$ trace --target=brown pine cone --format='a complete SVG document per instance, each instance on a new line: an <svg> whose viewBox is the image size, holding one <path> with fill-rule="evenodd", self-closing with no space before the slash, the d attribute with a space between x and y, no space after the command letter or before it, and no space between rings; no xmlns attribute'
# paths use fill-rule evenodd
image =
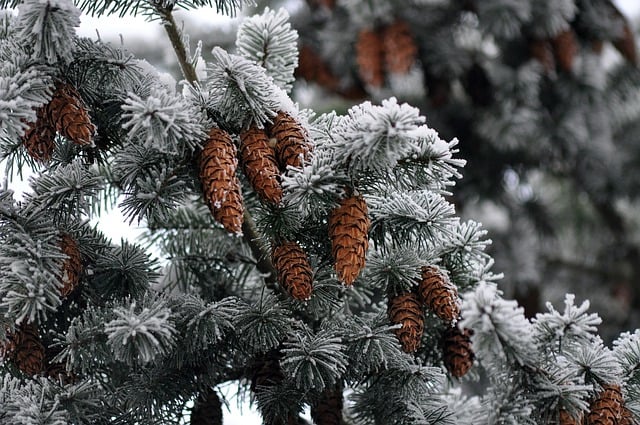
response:
<svg viewBox="0 0 640 425"><path fill-rule="evenodd" d="M581 414L578 419L577 419L570 415L567 411L563 409L564 410L560 410L559 414L558 425L581 425L583 421L582 416Z"/></svg>
<svg viewBox="0 0 640 425"><path fill-rule="evenodd" d="M29 155L37 161L43 163L48 161L53 154L55 146L55 126L51 124L46 113L46 105L36 109L36 121L28 124L30 126L25 132L22 141Z"/></svg>
<svg viewBox="0 0 640 425"><path fill-rule="evenodd" d="M620 386L616 384L604 385L603 389L591 403L589 407L589 412L587 416L587 425L618 425L623 416L624 406L624 401L622 395Z"/></svg>
<svg viewBox="0 0 640 425"><path fill-rule="evenodd" d="M33 376L43 371L45 364L45 348L40 339L38 329L34 324L22 324L12 333L8 334L8 340L0 349L1 357L10 361L25 374Z"/></svg>
<svg viewBox="0 0 640 425"><path fill-rule="evenodd" d="M308 140L308 136L306 131L292 116L285 112L280 111L275 118L270 130L271 137L276 140L276 144L275 148L277 160L283 173L290 166L300 168L304 165L304 162L308 160L312 151L312 145Z"/></svg>
<svg viewBox="0 0 640 425"><path fill-rule="evenodd" d="M215 390L211 390L206 393L201 395L195 402L191 411L190 420L190 425L223 425L223 420L222 403Z"/></svg>
<svg viewBox="0 0 640 425"><path fill-rule="evenodd" d="M299 64L295 71L295 75L311 82L315 82L329 91L336 91L340 85L340 81L320 55L309 46L304 44L300 47L299 56Z"/></svg>
<svg viewBox="0 0 640 425"><path fill-rule="evenodd" d="M341 425L344 423L342 418L343 402L343 397L342 388L327 390L322 393L320 399L311 406L311 417L316 425Z"/></svg>
<svg viewBox="0 0 640 425"><path fill-rule="evenodd" d="M572 72L573 64L579 50L579 44L575 32L571 29L563 31L554 37L551 41L557 63L560 69L566 72Z"/></svg>
<svg viewBox="0 0 640 425"><path fill-rule="evenodd" d="M358 74L364 83L372 87L379 88L384 84L384 58L382 37L379 32L372 29L362 29L358 35L355 47L356 60L358 67Z"/></svg>
<svg viewBox="0 0 640 425"><path fill-rule="evenodd" d="M635 40L635 35L627 19L623 17L624 22L623 29L622 33L620 37L613 40L613 45L628 62L634 65L638 65L637 50Z"/></svg>
<svg viewBox="0 0 640 425"><path fill-rule="evenodd" d="M219 128L211 128L209 137L200 155L200 170L199 174L205 200L214 218L230 233L241 234L242 228L244 209L239 180L236 175L237 163L236 148L229 134Z"/></svg>
<svg viewBox="0 0 640 425"><path fill-rule="evenodd" d="M301 247L295 242L285 242L274 247L272 253L272 261L277 272L277 277L280 284L292 297L298 300L307 300L311 297L313 274L307 255Z"/></svg>
<svg viewBox="0 0 640 425"><path fill-rule="evenodd" d="M633 413L627 408L623 406L622 416L621 417L618 423L618 425L633 425L637 424L637 423L634 418Z"/></svg>
<svg viewBox="0 0 640 425"><path fill-rule="evenodd" d="M61 82L57 84L51 100L47 106L47 113L49 120L60 134L69 140L79 145L91 145L96 128L92 123L86 106L82 100L77 90L69 84Z"/></svg>
<svg viewBox="0 0 640 425"><path fill-rule="evenodd" d="M458 319L460 312L458 301L458 294L456 286L451 283L447 275L436 266L427 266L422 268L422 277L418 287L418 295L421 302L435 313L440 318L448 323L452 323Z"/></svg>
<svg viewBox="0 0 640 425"><path fill-rule="evenodd" d="M539 62L542 66L544 70L547 75L555 72L556 66L554 55L553 48L549 40L534 39L530 41L529 46L530 55Z"/></svg>
<svg viewBox="0 0 640 425"><path fill-rule="evenodd" d="M366 201L360 196L352 196L342 200L340 205L331 212L329 219L329 234L332 245L332 252L339 281L351 286L365 265L366 254L368 247L368 234L370 223Z"/></svg>
<svg viewBox="0 0 640 425"><path fill-rule="evenodd" d="M421 306L416 295L412 293L406 293L394 297L389 300L388 314L391 322L395 324L402 324L401 328L395 330L396 335L404 351L408 353L417 351L420 346L424 328L424 317Z"/></svg>
<svg viewBox="0 0 640 425"><path fill-rule="evenodd" d="M385 27L382 36L384 60L384 65L388 73L401 74L407 74L416 60L418 50L409 25L404 20L396 20L395 22Z"/></svg>
<svg viewBox="0 0 640 425"><path fill-rule="evenodd" d="M462 331L456 326L452 326L447 329L443 336L443 360L445 366L452 376L458 378L463 376L468 372L472 365L475 356L472 350L470 338L472 331L468 329Z"/></svg>
<svg viewBox="0 0 640 425"><path fill-rule="evenodd" d="M253 127L248 130L241 133L241 137L240 156L244 171L250 183L260 198L265 201L275 204L280 204L283 194L282 187L280 183L280 175L273 148L269 145L269 138L264 130Z"/></svg>
<svg viewBox="0 0 640 425"><path fill-rule="evenodd" d="M62 265L62 273L61 277L62 283L62 287L60 290L61 297L67 297L78 286L83 269L81 254L79 250L78 244L69 234L63 233L61 237L59 245L61 250L68 258L65 259Z"/></svg>

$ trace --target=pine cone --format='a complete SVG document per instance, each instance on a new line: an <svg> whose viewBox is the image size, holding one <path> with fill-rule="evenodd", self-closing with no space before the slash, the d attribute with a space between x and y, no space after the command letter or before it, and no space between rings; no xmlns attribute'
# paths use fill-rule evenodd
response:
<svg viewBox="0 0 640 425"><path fill-rule="evenodd" d="M239 180L236 175L237 162L236 153L236 148L229 134L222 130L214 128L210 130L209 137L201 153L200 160L200 171L199 175L203 190L204 197L214 218L230 233L241 234L244 209Z"/></svg>
<svg viewBox="0 0 640 425"><path fill-rule="evenodd" d="M321 86L330 91L336 91L341 83L338 78L332 71L320 55L307 45L303 44L300 49L299 54L299 64L295 72L296 76L311 82L316 82Z"/></svg>
<svg viewBox="0 0 640 425"><path fill-rule="evenodd" d="M556 60L559 67L566 72L571 72L575 58L578 53L579 47L578 41L574 32L571 28L558 34L551 40Z"/></svg>
<svg viewBox="0 0 640 425"><path fill-rule="evenodd" d="M412 293L407 293L391 298L389 302L388 313L390 321L395 324L402 324L401 328L397 329L395 332L399 340L404 351L409 353L417 351L420 345L424 329L424 316L419 302L416 295Z"/></svg>
<svg viewBox="0 0 640 425"><path fill-rule="evenodd" d="M624 407L623 406L622 415L618 423L618 425L633 425L637 424L637 423L634 418L633 414L628 408Z"/></svg>
<svg viewBox="0 0 640 425"><path fill-rule="evenodd" d="M366 201L360 196L352 196L342 200L340 205L331 212L329 219L329 234L332 244L332 252L339 280L350 286L353 283L365 265L365 259L368 246L368 234L370 223Z"/></svg>
<svg viewBox="0 0 640 425"><path fill-rule="evenodd" d="M624 404L620 386L618 385L604 385L602 391L591 403L589 407L589 412L587 416L587 425L618 425L623 416Z"/></svg>
<svg viewBox="0 0 640 425"><path fill-rule="evenodd" d="M50 122L55 125L56 130L64 137L79 145L91 145L96 128L92 123L86 106L75 88L69 84L65 83L58 83L54 92L51 100L47 107L47 112Z"/></svg>
<svg viewBox="0 0 640 425"><path fill-rule="evenodd" d="M83 269L81 254L77 242L67 233L61 235L60 244L59 242L60 249L68 258L65 259L62 265L62 287L60 291L61 297L67 297L78 286Z"/></svg>
<svg viewBox="0 0 640 425"><path fill-rule="evenodd" d="M384 82L384 58L382 37L377 31L370 29L364 29L359 32L355 48L356 52L356 61L358 65L358 74L364 83L373 87L377 88L382 86Z"/></svg>
<svg viewBox="0 0 640 425"><path fill-rule="evenodd" d="M4 344L0 350L2 357L14 363L16 367L26 374L32 376L38 374L44 370L45 360L45 348L40 339L38 329L34 324L22 324L15 332L8 335L8 341Z"/></svg>
<svg viewBox="0 0 640 425"><path fill-rule="evenodd" d="M311 417L316 425L341 425L344 423L342 418L343 402L343 395L342 390L340 387L339 389L327 390L322 393L319 400L311 406Z"/></svg>
<svg viewBox="0 0 640 425"><path fill-rule="evenodd" d="M36 121L29 124L30 126L26 131L22 139L23 144L26 149L28 154L37 161L43 163L48 161L53 154L55 146L55 128L48 119L45 106L36 109Z"/></svg>
<svg viewBox="0 0 640 425"><path fill-rule="evenodd" d="M383 31L382 40L383 44L384 64L387 72L398 74L407 74L416 60L418 50L409 26L405 21L397 20L393 23L385 27Z"/></svg>
<svg viewBox="0 0 640 425"><path fill-rule="evenodd" d="M445 366L452 376L458 378L464 376L472 366L474 358L475 357L471 346L471 330L467 329L461 331L458 327L454 326L448 328L443 335L443 360Z"/></svg>
<svg viewBox="0 0 640 425"><path fill-rule="evenodd" d="M309 158L312 150L312 146L308 139L306 131L292 116L284 112L280 111L275 118L270 131L271 136L276 139L276 157L280 166L282 171L285 171L289 165L300 169Z"/></svg>
<svg viewBox="0 0 640 425"><path fill-rule="evenodd" d="M581 425L583 422L582 415L580 415L578 419L575 418L565 410L560 410L559 415L558 425Z"/></svg>
<svg viewBox="0 0 640 425"><path fill-rule="evenodd" d="M244 171L250 183L260 198L265 201L275 204L280 204L283 194L282 187L280 183L280 175L273 148L269 145L269 138L264 130L253 127L246 131L242 132L240 136L241 140L240 155Z"/></svg>
<svg viewBox="0 0 640 425"><path fill-rule="evenodd" d="M278 280L281 286L294 298L298 300L307 300L311 297L313 274L307 255L301 247L295 242L285 242L273 248L272 255L272 260L277 272Z"/></svg>
<svg viewBox="0 0 640 425"><path fill-rule="evenodd" d="M622 17L624 23L622 33L620 37L613 40L613 45L628 62L634 65L638 64L636 43L635 42L635 36L633 31L629 23L626 18Z"/></svg>
<svg viewBox="0 0 640 425"><path fill-rule="evenodd" d="M216 392L212 390L200 396L195 402L191 411L190 420L190 425L222 425L223 421L222 403Z"/></svg>
<svg viewBox="0 0 640 425"><path fill-rule="evenodd" d="M553 73L556 69L556 65L554 55L553 48L551 44L548 40L538 40L532 40L529 44L529 49L531 56L535 59L542 65L546 75Z"/></svg>
<svg viewBox="0 0 640 425"><path fill-rule="evenodd" d="M431 310L440 318L448 323L452 323L458 319L460 312L458 301L458 294L456 286L451 283L447 275L436 266L427 266L422 268L422 278L418 287L418 293L420 301Z"/></svg>

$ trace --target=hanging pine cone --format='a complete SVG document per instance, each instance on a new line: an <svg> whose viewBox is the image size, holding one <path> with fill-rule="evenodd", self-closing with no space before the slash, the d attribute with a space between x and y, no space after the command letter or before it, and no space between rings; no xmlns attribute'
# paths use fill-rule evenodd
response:
<svg viewBox="0 0 640 425"><path fill-rule="evenodd" d="M308 159L312 150L312 146L308 139L307 132L292 116L285 112L280 111L275 118L272 126L270 130L271 137L276 140L276 157L282 171L286 171L288 166L301 168Z"/></svg>
<svg viewBox="0 0 640 425"><path fill-rule="evenodd" d="M61 297L67 297L78 286L83 269L81 254L79 250L78 243L67 233L61 235L60 244L59 242L60 249L68 258L65 259L62 265L62 287L60 290Z"/></svg>
<svg viewBox="0 0 640 425"><path fill-rule="evenodd" d="M636 43L635 42L635 36L633 31L627 19L622 16L623 22L622 35L612 41L613 45L628 62L634 65L638 64Z"/></svg>
<svg viewBox="0 0 640 425"><path fill-rule="evenodd" d="M416 60L418 50L409 25L404 20L396 20L395 22L385 27L382 36L384 61L384 65L387 71L396 74L407 74Z"/></svg>
<svg viewBox="0 0 640 425"><path fill-rule="evenodd" d="M229 134L219 128L211 128L209 137L201 153L199 177L203 188L203 195L215 220L222 224L228 232L241 235L244 209L239 180L236 175L237 163L236 148Z"/></svg>
<svg viewBox="0 0 640 425"><path fill-rule="evenodd" d="M79 145L91 145L96 128L92 123L86 106L82 100L77 90L69 84L60 81L56 86L53 96L50 102L47 106L47 112L49 120L60 134L69 140Z"/></svg>
<svg viewBox="0 0 640 425"><path fill-rule="evenodd" d="M560 410L559 414L558 425L581 425L583 421L582 419L582 415L580 415L577 419L573 417L570 413L563 409L564 410Z"/></svg>
<svg viewBox="0 0 640 425"><path fill-rule="evenodd" d="M471 330L467 329L461 330L456 326L447 328L443 336L443 360L445 366L452 376L458 378L464 376L469 370L473 364L474 356L471 345Z"/></svg>
<svg viewBox="0 0 640 425"><path fill-rule="evenodd" d="M530 41L529 46L530 55L541 64L544 70L545 74L552 74L555 70L556 66L552 44L547 40L535 39Z"/></svg>
<svg viewBox="0 0 640 425"><path fill-rule="evenodd" d="M319 400L311 406L311 417L316 425L342 425L343 423L342 413L343 407L343 397L342 388L327 390L322 393Z"/></svg>
<svg viewBox="0 0 640 425"><path fill-rule="evenodd" d="M622 415L618 423L618 425L634 425L638 423L635 420L633 414L629 409L623 406L622 413Z"/></svg>
<svg viewBox="0 0 640 425"><path fill-rule="evenodd" d="M275 204L280 204L283 194L282 187L280 183L280 175L273 148L269 143L269 138L264 130L253 127L248 130L241 133L241 137L240 156L244 171L251 185L262 200Z"/></svg>
<svg viewBox="0 0 640 425"><path fill-rule="evenodd" d="M292 297L298 300L307 300L311 297L313 274L307 255L301 247L295 242L285 242L274 247L272 253L272 261L277 272L277 277L280 284Z"/></svg>
<svg viewBox="0 0 640 425"><path fill-rule="evenodd" d="M358 73L363 82L369 86L377 88L382 86L384 82L384 58L382 36L376 31L372 29L362 29L358 35L355 48L356 60L358 67Z"/></svg>
<svg viewBox="0 0 640 425"><path fill-rule="evenodd" d="M566 72L572 72L574 61L578 53L579 47L578 41L576 35L572 29L567 29L569 30L562 31L551 40L556 60L560 69Z"/></svg>
<svg viewBox="0 0 640 425"><path fill-rule="evenodd" d="M587 416L587 425L618 425L623 416L624 404L620 386L615 385L604 385L603 389L591 403L589 407L589 412Z"/></svg>
<svg viewBox="0 0 640 425"><path fill-rule="evenodd" d="M191 411L190 420L190 425L222 425L223 421L222 403L216 391L211 390L197 398Z"/></svg>
<svg viewBox="0 0 640 425"><path fill-rule="evenodd" d="M300 77L308 81L317 83L321 86L330 91L336 91L340 84L340 80L333 72L321 56L309 46L304 43L299 50L299 64L295 71L296 77Z"/></svg>
<svg viewBox="0 0 640 425"><path fill-rule="evenodd" d="M456 286L451 283L447 275L436 266L427 266L422 268L422 277L418 287L418 293L420 301L431 310L440 318L448 323L453 323L459 318L460 310L458 303L458 294Z"/></svg>
<svg viewBox="0 0 640 425"><path fill-rule="evenodd" d="M331 212L329 219L329 234L332 244L332 252L339 281L351 286L364 267L366 254L368 247L368 234L370 223L366 201L360 196L352 196L342 200L340 205Z"/></svg>
<svg viewBox="0 0 640 425"><path fill-rule="evenodd" d="M45 360L45 348L40 339L38 329L34 324L23 324L12 333L8 335L8 340L0 349L0 353L1 357L11 361L19 369L24 373L32 376L38 374L44 370Z"/></svg>
<svg viewBox="0 0 640 425"><path fill-rule="evenodd" d="M30 124L22 139L23 144L26 149L28 154L38 162L47 162L53 154L55 146L55 128L48 119L46 112L46 105L36 109L36 121Z"/></svg>
<svg viewBox="0 0 640 425"><path fill-rule="evenodd" d="M390 298L389 302L388 313L391 323L403 325L395 331L396 335L404 351L408 353L415 352L419 348L424 329L424 317L421 306L416 295L412 293L406 293Z"/></svg>

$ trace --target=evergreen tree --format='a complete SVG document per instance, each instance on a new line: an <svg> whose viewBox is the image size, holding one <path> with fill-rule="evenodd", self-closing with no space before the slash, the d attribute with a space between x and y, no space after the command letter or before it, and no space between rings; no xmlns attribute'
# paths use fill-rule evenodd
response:
<svg viewBox="0 0 640 425"><path fill-rule="evenodd" d="M300 414L307 405L316 424L578 423L597 424L633 424L640 418L640 332L621 334L610 348L597 333L601 319L567 294L563 311L551 306L531 320L498 290L486 232L477 221L460 219L451 200L466 161L458 158L458 139L444 140L417 108L392 97L376 102L365 101L340 114L302 109L289 97L299 60L298 37L284 10L268 10L244 20L238 29L234 49L215 47L205 62L199 49L191 53L187 37L174 21L173 9L211 7L231 15L245 5L241 1L97 0L0 0L0 7L18 7L17 15L4 13L0 27L0 150L9 173L32 168L31 190L19 201L10 190L0 191L0 351L1 355L0 420L8 425L221 423L222 402L216 388L231 381L250 396L267 424L304 424ZM144 14L161 22L173 47L184 78L181 91L162 82L156 70L117 47L75 35L80 11L96 15ZM114 242L88 223L106 207L117 204L129 221L143 224L147 229L142 243ZM385 71L372 66L360 76L370 85L383 84ZM486 385L474 396L461 390L480 375ZM396 58L388 69L405 72L408 61ZM494 31L512 31L505 23ZM395 29L407 35L406 25Z"/></svg>

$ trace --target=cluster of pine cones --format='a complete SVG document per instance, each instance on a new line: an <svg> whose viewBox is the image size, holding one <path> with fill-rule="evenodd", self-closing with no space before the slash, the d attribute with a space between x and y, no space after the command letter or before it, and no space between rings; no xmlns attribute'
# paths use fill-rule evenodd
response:
<svg viewBox="0 0 640 425"><path fill-rule="evenodd" d="M50 353L42 342L37 323L22 323L13 332L8 332L6 341L0 341L0 358L11 363L25 374L33 376L43 373L55 379L60 379L64 382L70 382L73 378L67 371L64 364L52 362ZM61 233L58 245L61 251L66 257L62 264L59 275L60 280L59 291L61 298L66 298L78 288L83 269L83 262L77 241L67 233Z"/></svg>

